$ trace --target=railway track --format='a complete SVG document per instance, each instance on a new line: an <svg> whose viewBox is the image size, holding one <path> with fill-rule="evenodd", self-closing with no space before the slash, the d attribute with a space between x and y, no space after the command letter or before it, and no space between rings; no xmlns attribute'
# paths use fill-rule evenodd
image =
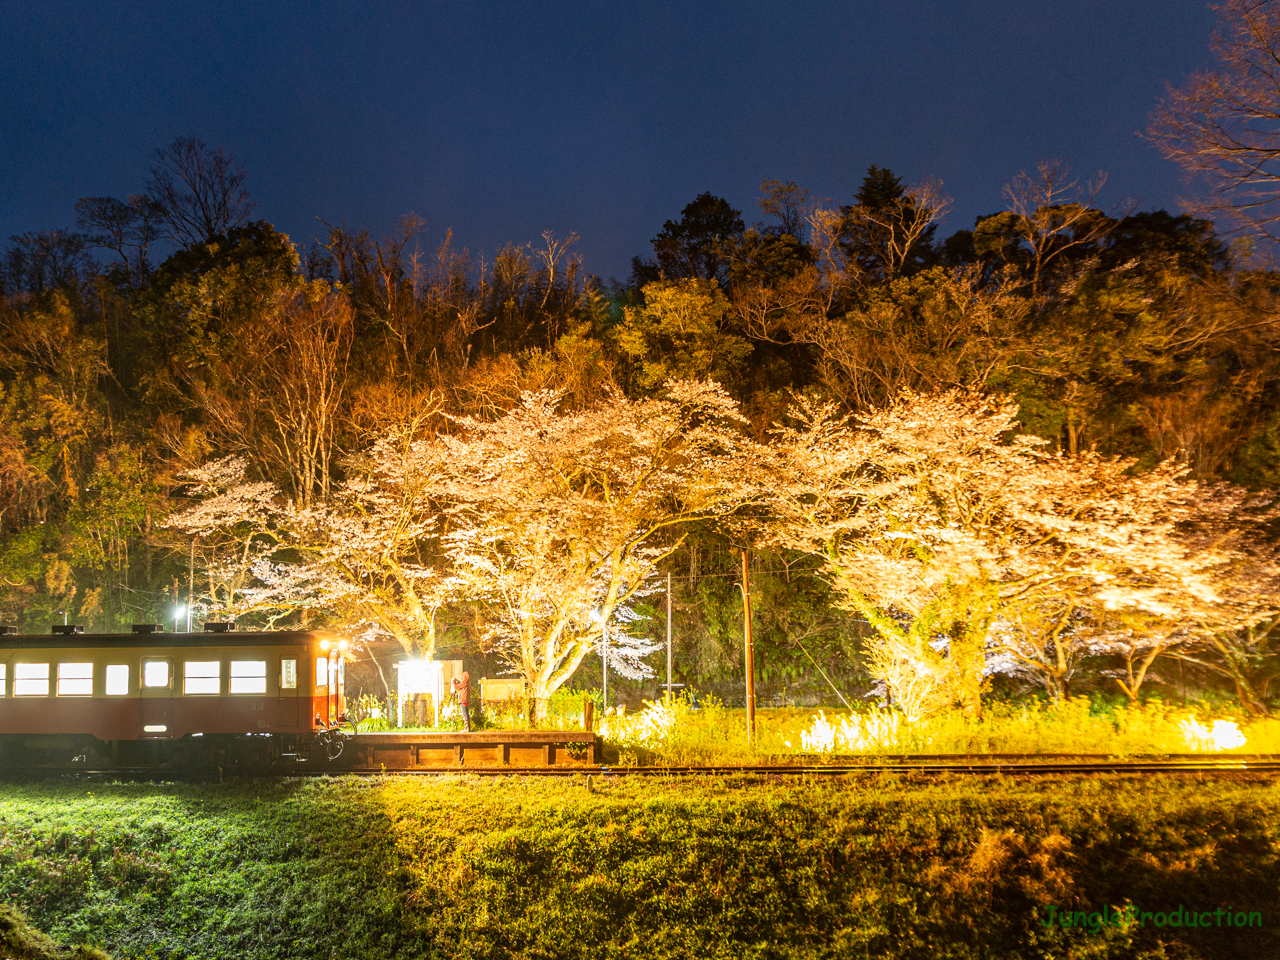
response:
<svg viewBox="0 0 1280 960"><path fill-rule="evenodd" d="M409 768L401 770L386 770L385 774L426 776L464 773L483 776L533 775L538 776L580 776L586 774L608 777L717 776L804 776L831 777L881 774L994 776L999 775L1018 775L1145 774L1239 772L1280 774L1280 760L1198 761L1161 761L975 762L812 764L670 766L590 766ZM350 770L351 775L381 774L385 771Z"/></svg>
<svg viewBox="0 0 1280 960"><path fill-rule="evenodd" d="M1248 774L1280 775L1280 757L1269 755L1193 756L1134 759L1106 759L1097 755L1015 756L1004 755L983 757L904 757L881 761L748 765L614 766L599 764L512 765L498 766L444 765L369 768L357 766L335 767L303 766L265 770L234 770L184 771L163 767L102 768L53 766L10 769L7 773L24 778L71 775L98 778L148 779L205 779L210 776L251 776L281 779L324 776L439 776L463 774L490 777L523 776L550 777L578 777L589 775L599 778L636 777L732 776L753 777L801 776L825 778L878 775L945 776L1074 776L1089 775Z"/></svg>

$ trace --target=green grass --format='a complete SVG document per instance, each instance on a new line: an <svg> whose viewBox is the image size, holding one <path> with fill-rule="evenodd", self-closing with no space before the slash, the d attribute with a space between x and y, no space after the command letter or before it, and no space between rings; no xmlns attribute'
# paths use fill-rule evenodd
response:
<svg viewBox="0 0 1280 960"><path fill-rule="evenodd" d="M0 956L7 960L109 960L106 954L89 947L81 945L70 947L58 943L35 928L17 911L10 907L0 905Z"/></svg>
<svg viewBox="0 0 1280 960"><path fill-rule="evenodd" d="M175 785L56 783L0 786L0 898L64 943L93 943L120 957L582 957L882 957L943 959L989 957L1243 958L1280 956L1280 788L1273 784L1174 779L908 781L889 778L810 780L619 778L586 790L585 780L450 777ZM1046 929L1048 906L1089 912L1129 904L1151 911L1231 907L1262 913L1261 929Z"/></svg>

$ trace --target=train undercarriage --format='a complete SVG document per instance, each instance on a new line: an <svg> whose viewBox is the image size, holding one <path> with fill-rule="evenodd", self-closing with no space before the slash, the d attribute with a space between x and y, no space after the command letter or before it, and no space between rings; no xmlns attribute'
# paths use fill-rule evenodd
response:
<svg viewBox="0 0 1280 960"><path fill-rule="evenodd" d="M340 762L344 748L352 734L337 728L305 734L281 734L263 733L190 735L179 739L103 740L87 735L49 734L29 735L0 735L0 775L42 772L115 771L171 771L175 776L196 777L225 773L254 774L280 774L292 769L322 769Z"/></svg>
<svg viewBox="0 0 1280 960"><path fill-rule="evenodd" d="M312 733L296 734L261 733L191 735L179 738L104 741L88 735L39 734L0 735L0 776L29 776L66 773L112 773L194 779L225 776L287 776L291 774L407 772L454 769L502 770L592 767L602 760L600 739L590 731L532 730L433 732L379 732L355 734L349 727L335 726Z"/></svg>

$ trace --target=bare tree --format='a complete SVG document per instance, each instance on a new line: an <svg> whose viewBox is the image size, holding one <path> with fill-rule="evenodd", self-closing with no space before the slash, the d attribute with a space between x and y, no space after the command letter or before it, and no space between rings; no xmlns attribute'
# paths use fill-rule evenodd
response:
<svg viewBox="0 0 1280 960"><path fill-rule="evenodd" d="M1181 164L1192 178L1201 178L1209 193L1196 204L1203 213L1226 214L1243 228L1273 241L1280 240L1280 94L1280 8L1266 0L1227 0L1217 6L1219 26L1211 45L1219 60L1216 68L1193 73L1179 89L1169 84L1166 95L1153 113L1147 133L1166 157Z"/></svg>
<svg viewBox="0 0 1280 960"><path fill-rule="evenodd" d="M777 229L798 239L805 240L805 230L813 205L809 198L809 190L800 187L793 181L784 182L774 179L763 180L760 188L763 195L757 200L757 204L763 213L776 219Z"/></svg>
<svg viewBox="0 0 1280 960"><path fill-rule="evenodd" d="M0 262L0 293L22 291L39 295L65 286L76 286L84 289L95 270L95 264L86 249L90 244L90 239L82 234L55 228L55 230L35 231L9 237L12 245Z"/></svg>
<svg viewBox="0 0 1280 960"><path fill-rule="evenodd" d="M347 371L353 339L353 314L347 299L325 292L328 285L323 282L282 293L273 311L240 324L234 332L240 349L236 362L223 365L218 388L198 378L192 385L195 401L205 415L208 432L225 450L250 458L265 475L287 478L288 494L304 508L329 494L343 410L347 400Z"/></svg>
<svg viewBox="0 0 1280 960"><path fill-rule="evenodd" d="M329 230L325 237L319 241L320 246L327 250L334 261L338 282L346 286L357 286L369 275L373 258L373 243L367 230L355 230L347 227L346 223L336 226L320 219Z"/></svg>
<svg viewBox="0 0 1280 960"><path fill-rule="evenodd" d="M203 141L190 137L177 137L167 148L155 150L155 163L146 182L148 196L161 212L168 240L186 246L199 242L209 242L229 229L246 224L255 205L243 185L247 175L244 169L224 147L211 148Z"/></svg>
<svg viewBox="0 0 1280 960"><path fill-rule="evenodd" d="M417 239L426 226L426 220L410 212L398 219L395 232L386 236L382 242L374 242L371 268L375 281L372 307L396 347L394 353L403 359L403 368L393 360L391 375L411 373L415 351L414 342L422 331L425 317L414 291L413 277L406 268L418 263Z"/></svg>
<svg viewBox="0 0 1280 960"><path fill-rule="evenodd" d="M890 279L901 275L911 262L927 249L933 232L951 207L953 200L942 191L942 180L929 178L920 184L901 190L901 196L881 199L878 203L861 203L842 209L844 216L842 242L851 258L871 280Z"/></svg>
<svg viewBox="0 0 1280 960"><path fill-rule="evenodd" d="M76 202L77 226L94 232L88 239L93 245L113 251L119 256L126 275L132 280L143 281L151 271L148 256L150 245L160 237L164 211L148 196L130 195L125 202L113 197L82 197Z"/></svg>
<svg viewBox="0 0 1280 960"><path fill-rule="evenodd" d="M1214 390L1209 382L1191 383L1174 392L1144 397L1135 404L1135 418L1150 440L1155 453L1162 459L1174 457L1191 465L1198 479L1207 480L1220 475L1229 468L1233 452L1238 448L1247 429L1246 415L1249 404L1261 389L1258 374L1227 377L1219 390Z"/></svg>
<svg viewBox="0 0 1280 960"><path fill-rule="evenodd" d="M546 288L539 309L545 309L547 301L554 287L558 265L569 249L580 238L576 232L571 232L564 240L556 240L551 230L546 230L541 234L546 245L545 249L531 247L535 260L541 263L546 276Z"/></svg>
<svg viewBox="0 0 1280 960"><path fill-rule="evenodd" d="M1069 179L1070 167L1058 159L1039 162L1035 176L1022 172L1003 189L1012 216L1012 230L1028 250L1033 296L1039 296L1049 264L1071 249L1095 243L1106 235L1116 223L1093 206L1097 196L1106 181L1106 174L1101 172L1082 187L1077 181Z"/></svg>

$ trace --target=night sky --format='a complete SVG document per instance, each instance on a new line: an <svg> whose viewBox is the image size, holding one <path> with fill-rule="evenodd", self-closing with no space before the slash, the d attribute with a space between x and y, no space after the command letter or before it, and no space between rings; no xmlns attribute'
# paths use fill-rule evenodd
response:
<svg viewBox="0 0 1280 960"><path fill-rule="evenodd" d="M709 189L741 208L748 223L761 218L754 202L761 178L793 179L816 195L848 202L870 163L887 166L908 181L939 176L956 204L939 235L970 226L975 216L1000 209L1002 184L1040 158L1061 157L1083 178L1107 170L1104 207L1132 198L1144 208L1176 208L1187 191L1179 170L1137 135L1165 85L1208 63L1213 14L1202 0L808 3L690 2L189 4L181 2L117 4L0 0L0 236L73 224L78 196L141 193L152 150L183 134L228 147L247 168L257 211L305 248L323 228L316 217L384 233L409 210L427 218L429 246L452 226L457 243L487 256L507 242L533 242L544 229L578 232L586 270L625 279L632 255L651 253L647 241L695 195Z"/></svg>

